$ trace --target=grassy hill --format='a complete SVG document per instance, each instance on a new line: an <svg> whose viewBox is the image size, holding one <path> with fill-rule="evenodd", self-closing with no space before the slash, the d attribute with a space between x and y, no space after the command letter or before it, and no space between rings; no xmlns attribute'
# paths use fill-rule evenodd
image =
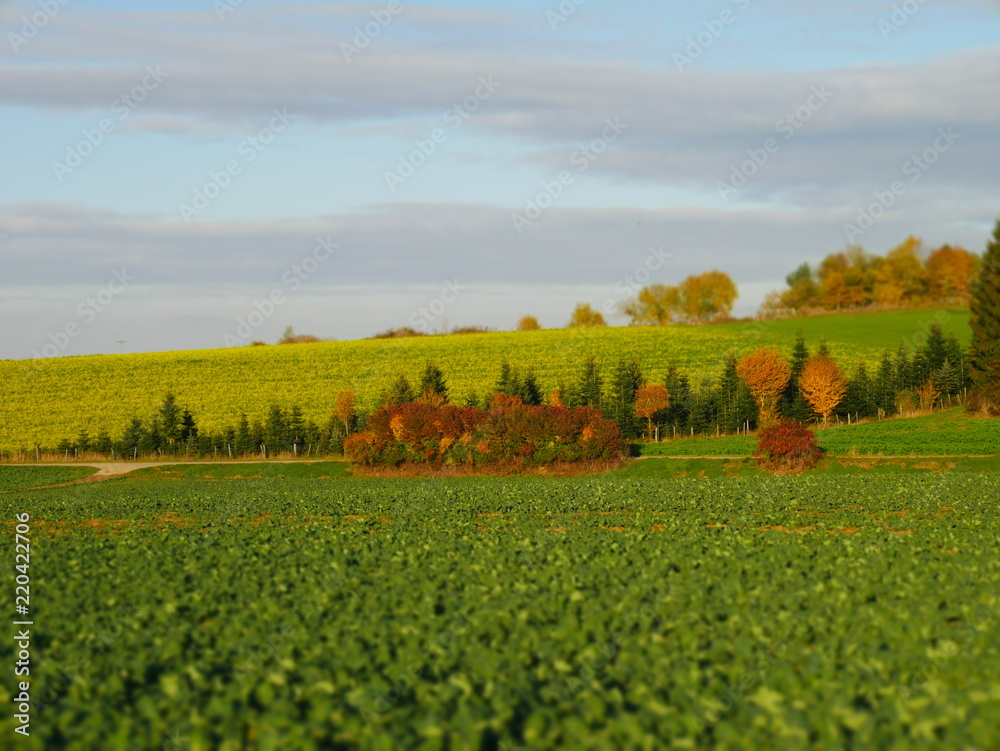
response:
<svg viewBox="0 0 1000 751"><path fill-rule="evenodd" d="M966 343L970 336L968 311L925 309L706 326L627 327L476 334L138 354L0 361L0 450L58 443L61 438L74 438L84 426L93 434L104 428L117 436L132 416L150 416L167 391L173 391L181 404L194 412L202 428L212 430L232 421L232 415L244 410L252 418L262 418L270 404L301 405L308 420L326 420L338 389L355 389L361 409L372 409L379 393L401 372L414 379L428 359L435 361L446 373L454 400L460 402L471 389L482 395L492 388L504 359L535 371L545 391L556 387L560 378L572 383L585 356L592 353L606 369L621 357L637 356L648 380L660 380L672 360L696 381L717 376L726 353L741 355L763 345L774 345L790 353L797 329L802 328L812 348L825 336L834 356L847 367L875 360L885 348L920 346L924 333L935 320Z"/></svg>
<svg viewBox="0 0 1000 751"><path fill-rule="evenodd" d="M987 456L1000 454L1000 420L969 417L962 407L922 416L821 429L816 430L818 441L827 453L834 456L867 455L904 456L908 455L925 456L954 455ZM756 448L756 437L724 436L716 438L688 438L641 445L641 453L645 456L751 456Z"/></svg>

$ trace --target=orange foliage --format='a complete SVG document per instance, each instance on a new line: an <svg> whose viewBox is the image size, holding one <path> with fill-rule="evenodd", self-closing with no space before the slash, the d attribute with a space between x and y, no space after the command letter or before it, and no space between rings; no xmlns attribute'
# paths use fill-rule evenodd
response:
<svg viewBox="0 0 1000 751"><path fill-rule="evenodd" d="M634 412L637 417L647 419L650 438L652 435L652 418L655 413L670 406L669 392L664 385L656 384L645 384L637 390Z"/></svg>
<svg viewBox="0 0 1000 751"><path fill-rule="evenodd" d="M523 405L522 397L515 395L510 395L498 392L492 398L489 405L490 411L498 411Z"/></svg>
<svg viewBox="0 0 1000 751"><path fill-rule="evenodd" d="M807 361L799 378L798 385L803 396L815 412L823 417L825 422L841 402L847 391L847 381L838 365L830 357L823 355L815 355Z"/></svg>
<svg viewBox="0 0 1000 751"><path fill-rule="evenodd" d="M349 389L338 393L334 412L335 416L344 424L346 433L350 433L351 422L355 414L355 393Z"/></svg>
<svg viewBox="0 0 1000 751"><path fill-rule="evenodd" d="M760 410L760 422L767 423L774 419L778 400L786 387L791 376L791 366L776 348L761 348L741 359L737 364L737 374L747 385Z"/></svg>

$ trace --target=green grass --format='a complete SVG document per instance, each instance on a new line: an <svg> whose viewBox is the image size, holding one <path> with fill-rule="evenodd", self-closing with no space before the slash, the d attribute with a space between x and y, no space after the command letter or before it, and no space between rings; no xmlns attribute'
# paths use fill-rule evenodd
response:
<svg viewBox="0 0 1000 751"><path fill-rule="evenodd" d="M619 358L637 356L648 380L661 380L671 360L691 375L693 382L718 376L726 352L743 355L762 345L776 346L790 353L798 327L803 329L812 348L824 337L838 360L849 369L861 362L874 362L885 348L896 349L902 341L912 349L923 343L923 333L936 319L966 342L971 338L967 312L928 309L702 326L620 327L441 336L140 354L0 361L0 388L6 397L0 427L0 451L58 444L61 439L73 440L84 427L94 436L103 428L118 436L132 416L152 416L167 391L173 391L181 404L194 412L202 429L214 431L233 423L240 410L262 420L271 404L302 406L306 418L322 423L329 417L339 389L355 389L362 409L372 410L378 394L402 372L415 380L427 360L433 360L444 370L455 401L461 402L471 389L481 397L494 387L502 359L535 370L545 393L557 387L560 379L573 383L584 358L593 353L607 374Z"/></svg>
<svg viewBox="0 0 1000 751"><path fill-rule="evenodd" d="M977 456L939 459L905 458L899 459L852 459L848 457L834 457L821 460L814 470L806 471L807 475L916 474L1000 472L1000 456ZM760 477L767 474L758 468L751 458L733 460L708 458L680 459L653 457L631 462L623 469L607 473L607 475L634 478L693 478L714 479L726 477Z"/></svg>
<svg viewBox="0 0 1000 751"><path fill-rule="evenodd" d="M133 478L0 495L0 516L30 510L32 592L31 734L17 748L77 751L174 748L178 737L187 751L361 749L697 749L1000 749L1000 657L995 636L1000 604L998 476L966 475L680 479L633 478L404 480L231 479L225 482ZM0 682L0 700L13 707L13 669ZM14 666L15 640L0 640L0 660ZM10 710L0 717L0 737L13 738L14 719Z"/></svg>
<svg viewBox="0 0 1000 751"><path fill-rule="evenodd" d="M97 471L92 467L68 467L64 466L42 467L10 465L0 465L0 491L44 486L68 482L84 478Z"/></svg>
<svg viewBox="0 0 1000 751"><path fill-rule="evenodd" d="M131 479L152 481L167 480L214 480L280 478L313 479L324 479L349 477L348 463L340 461L307 462L210 464L197 463L179 464L160 467L149 467L133 471L127 476Z"/></svg>
<svg viewBox="0 0 1000 751"><path fill-rule="evenodd" d="M853 453L869 455L904 456L974 455L985 456L1000 454L1000 419L990 419L968 416L962 407L917 417L887 420L856 425L816 429L819 444L831 455L841 456ZM724 436L718 437L680 439L639 445L640 455L647 456L752 456L756 449L756 438L752 436Z"/></svg>

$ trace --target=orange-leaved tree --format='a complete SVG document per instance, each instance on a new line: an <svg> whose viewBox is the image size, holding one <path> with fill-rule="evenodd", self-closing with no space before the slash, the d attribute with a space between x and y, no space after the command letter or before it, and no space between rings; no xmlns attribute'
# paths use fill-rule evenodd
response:
<svg viewBox="0 0 1000 751"><path fill-rule="evenodd" d="M759 409L761 423L769 423L775 418L778 400L784 391L791 376L791 368L789 363L776 348L760 348L739 361L736 367L738 376L746 383Z"/></svg>
<svg viewBox="0 0 1000 751"><path fill-rule="evenodd" d="M350 435L353 422L355 418L355 393L351 390L345 390L339 392L336 398L336 405L334 411L335 416L344 424L345 431L345 435Z"/></svg>
<svg viewBox="0 0 1000 751"><path fill-rule="evenodd" d="M532 315L525 315L518 321L517 328L518 331L522 331L539 330L541 327L536 317Z"/></svg>
<svg viewBox="0 0 1000 751"><path fill-rule="evenodd" d="M670 406L669 392L665 386L660 384L644 384L637 390L634 410L636 417L647 419L649 436L651 440L653 433L652 424L652 418L658 412Z"/></svg>
<svg viewBox="0 0 1000 751"><path fill-rule="evenodd" d="M815 355L806 362L798 381L799 390L815 412L823 417L824 423L828 423L829 417L841 402L847 391L847 380L836 362L827 355Z"/></svg>

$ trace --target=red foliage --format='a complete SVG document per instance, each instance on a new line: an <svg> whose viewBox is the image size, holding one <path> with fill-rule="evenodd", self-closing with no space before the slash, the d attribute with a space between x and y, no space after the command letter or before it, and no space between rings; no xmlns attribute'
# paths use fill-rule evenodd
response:
<svg viewBox="0 0 1000 751"><path fill-rule="evenodd" d="M372 415L365 431L349 437L344 444L345 452L354 462L370 466L394 466L405 463L419 463L508 467L537 466L551 463L615 459L626 454L628 447L615 421L604 419L599 411L583 407L574 409L506 403L489 412L470 408L413 403L385 406Z"/></svg>
<svg viewBox="0 0 1000 751"><path fill-rule="evenodd" d="M819 445L814 432L800 422L793 420L783 420L762 428L758 434L758 448L755 457L760 465L772 470L793 469L812 469L823 454Z"/></svg>

